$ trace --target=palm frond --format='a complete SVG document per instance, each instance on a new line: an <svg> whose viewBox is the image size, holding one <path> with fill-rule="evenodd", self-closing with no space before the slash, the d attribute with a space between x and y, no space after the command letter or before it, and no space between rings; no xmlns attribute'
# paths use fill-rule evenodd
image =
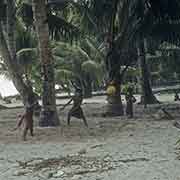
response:
<svg viewBox="0 0 180 180"><path fill-rule="evenodd" d="M0 76L4 76L6 79L11 80L12 80L12 76L10 75L8 71L1 71L0 69Z"/></svg>
<svg viewBox="0 0 180 180"><path fill-rule="evenodd" d="M17 55L17 59L19 64L24 65L32 64L32 62L36 60L38 57L37 53L38 55L38 53L36 48L25 48L20 50L15 54Z"/></svg>
<svg viewBox="0 0 180 180"><path fill-rule="evenodd" d="M49 26L50 34L53 40L54 39L59 40L63 38L70 41L75 40L77 40L81 35L81 34L78 28L72 24L68 22L64 19L58 15L55 15L53 11L53 8L51 8L54 3L58 3L59 5L62 3L50 1L49 2L47 5L47 21ZM26 26L33 26L33 14L32 5L29 3L22 3L18 10L18 14L22 19L24 22ZM66 4L69 2L67 1L62 2Z"/></svg>
<svg viewBox="0 0 180 180"><path fill-rule="evenodd" d="M90 60L88 61L84 61L86 62L82 63L81 68L84 73L89 75L92 80L93 78L93 81L96 81L100 84L102 80L104 75L102 65L94 61Z"/></svg>
<svg viewBox="0 0 180 180"><path fill-rule="evenodd" d="M80 62L80 63L84 61L89 60L89 55L82 49L78 46L69 44L70 43L59 42L57 44L56 42L56 47L52 50L54 55L59 57L64 58L68 61L70 62L68 63L73 62Z"/></svg>
<svg viewBox="0 0 180 180"><path fill-rule="evenodd" d="M74 1L70 0L60 0L62 1L54 0L48 0L47 3L47 7L53 9L55 11L61 11L65 8L71 3Z"/></svg>
<svg viewBox="0 0 180 180"><path fill-rule="evenodd" d="M89 73L93 73L98 71L96 70L100 69L98 68L98 64L95 62L91 60L89 60L84 62L83 62L81 66L84 72Z"/></svg>
<svg viewBox="0 0 180 180"><path fill-rule="evenodd" d="M20 50L15 54L19 57L24 55L27 56L25 55L29 56L34 55L32 56L37 56L37 48L25 48Z"/></svg>
<svg viewBox="0 0 180 180"><path fill-rule="evenodd" d="M0 75L5 77L10 80L11 79L12 79L5 64L2 62L0 62Z"/></svg>
<svg viewBox="0 0 180 180"><path fill-rule="evenodd" d="M91 59L88 53L85 51L80 47L78 47L78 52L81 57L86 61Z"/></svg>
<svg viewBox="0 0 180 180"><path fill-rule="evenodd" d="M19 5L17 9L17 15L20 16L27 27L29 26L33 26L33 12L31 3L24 2L20 2L22 3L19 3Z"/></svg>
<svg viewBox="0 0 180 180"><path fill-rule="evenodd" d="M55 72L55 76L56 82L60 81L65 83L66 82L69 80L74 78L75 76L75 75L71 70L65 69L60 69Z"/></svg>
<svg viewBox="0 0 180 180"><path fill-rule="evenodd" d="M37 47L37 40L34 32L32 31L27 30L22 22L22 20L21 22L18 18L16 21L16 50L18 51L22 49L23 48L33 48Z"/></svg>
<svg viewBox="0 0 180 180"><path fill-rule="evenodd" d="M95 59L99 60L99 62L100 62L104 61L106 53L104 53L102 47L104 48L104 46L101 46L103 45L97 42L99 41L95 40L94 40L90 38L86 38L86 42L90 49L91 50L92 58Z"/></svg>
<svg viewBox="0 0 180 180"><path fill-rule="evenodd" d="M76 40L81 36L81 33L79 29L75 26L68 22L62 18L61 18L58 16L51 14L49 14L48 17L48 23L51 37L54 39L58 40L62 39L62 37L67 40L72 41L73 39Z"/></svg>
<svg viewBox="0 0 180 180"><path fill-rule="evenodd" d="M0 21L5 21L6 19L6 15L7 11L6 13L7 9L7 6L4 0L1 0L0 3Z"/></svg>

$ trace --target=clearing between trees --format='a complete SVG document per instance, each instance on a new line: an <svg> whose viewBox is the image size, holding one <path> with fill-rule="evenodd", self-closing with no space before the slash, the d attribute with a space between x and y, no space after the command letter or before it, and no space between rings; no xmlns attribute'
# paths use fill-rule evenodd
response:
<svg viewBox="0 0 180 180"><path fill-rule="evenodd" d="M88 130L80 119L72 119L70 128L66 125L68 108L64 111L58 112L62 125L61 127L53 128L43 128L35 127L35 137L27 136L28 141L24 142L21 139L21 132L12 130L16 123L16 115L24 110L20 108L16 109L6 109L0 111L0 165L0 179L15 180L43 180L52 179L68 180L70 179L77 180L81 179L86 180L120 180L175 180L180 180L180 162L178 159L178 147L176 143L179 137L180 130L173 126L174 121L179 120L180 116L180 103L167 102L171 99L171 95L162 95L157 98L165 103L151 106L144 110L142 105L135 105L135 119L127 119L125 116L121 117L102 117L106 101L104 96L85 100L82 106L89 124ZM163 107L173 116L173 120L167 119L162 112L158 110ZM68 100L59 100L58 103L63 104ZM34 120L37 124L37 119Z"/></svg>

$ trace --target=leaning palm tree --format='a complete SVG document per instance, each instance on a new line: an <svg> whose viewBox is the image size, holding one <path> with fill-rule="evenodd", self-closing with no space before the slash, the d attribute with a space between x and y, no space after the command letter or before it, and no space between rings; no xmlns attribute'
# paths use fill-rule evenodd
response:
<svg viewBox="0 0 180 180"><path fill-rule="evenodd" d="M140 80L141 86L141 92L142 94L140 103L144 104L146 108L147 103L148 104L153 104L158 103L158 101L154 95L151 86L150 81L150 77L149 73L150 73L147 65L146 52L145 48L144 39L139 39L138 48L138 60L140 73L140 77L141 81Z"/></svg>
<svg viewBox="0 0 180 180"><path fill-rule="evenodd" d="M2 0L0 4L1 9L3 6L4 10L0 13L2 13L0 19L0 52L5 65L6 65L8 71L16 88L19 92L22 97L24 105L25 104L31 104L34 96L34 93L30 84L24 80L22 72L20 71L21 67L19 66L17 62L16 49L16 42L15 35L16 31L12 31L12 29L16 29L16 5L14 0L10 1L8 0L6 5Z"/></svg>
<svg viewBox="0 0 180 180"><path fill-rule="evenodd" d="M40 126L55 126L59 125L59 120L56 107L55 92L54 70L54 65L50 46L49 41L49 30L47 22L47 17L45 0L33 0L32 2L35 22L36 30L38 37L39 48L42 73L43 92L42 93L42 108L40 120Z"/></svg>
<svg viewBox="0 0 180 180"><path fill-rule="evenodd" d="M146 57L146 50L145 41L147 46L149 42L146 42L146 39L152 38L150 39L156 40L156 45L163 42L169 42L177 44L179 44L179 30L180 26L179 21L180 16L179 12L180 6L179 1L168 1L168 3L164 3L164 1L160 0L157 2L150 0L146 1L142 0L138 2L137 10L138 10L137 14L139 18L141 23L140 24L138 36L137 40L138 44L139 57L139 61L141 69L141 73L143 98L144 103L147 104L157 103L158 102L152 92L152 91L149 78ZM166 29L166 31L163 30Z"/></svg>

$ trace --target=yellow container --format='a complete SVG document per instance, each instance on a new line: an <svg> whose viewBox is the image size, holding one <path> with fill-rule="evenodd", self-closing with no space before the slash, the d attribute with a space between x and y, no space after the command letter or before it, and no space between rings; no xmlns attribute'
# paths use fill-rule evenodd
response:
<svg viewBox="0 0 180 180"><path fill-rule="evenodd" d="M116 90L115 86L111 85L110 84L107 88L106 92L108 96L109 95L111 96L115 95L116 91Z"/></svg>

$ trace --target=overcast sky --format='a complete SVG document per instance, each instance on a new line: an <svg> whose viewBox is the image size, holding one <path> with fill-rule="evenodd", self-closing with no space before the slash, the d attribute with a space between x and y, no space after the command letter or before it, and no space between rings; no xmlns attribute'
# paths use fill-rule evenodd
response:
<svg viewBox="0 0 180 180"><path fill-rule="evenodd" d="M18 93L12 82L9 80L8 80L2 76L0 76L0 92L3 97L5 96L14 95Z"/></svg>

